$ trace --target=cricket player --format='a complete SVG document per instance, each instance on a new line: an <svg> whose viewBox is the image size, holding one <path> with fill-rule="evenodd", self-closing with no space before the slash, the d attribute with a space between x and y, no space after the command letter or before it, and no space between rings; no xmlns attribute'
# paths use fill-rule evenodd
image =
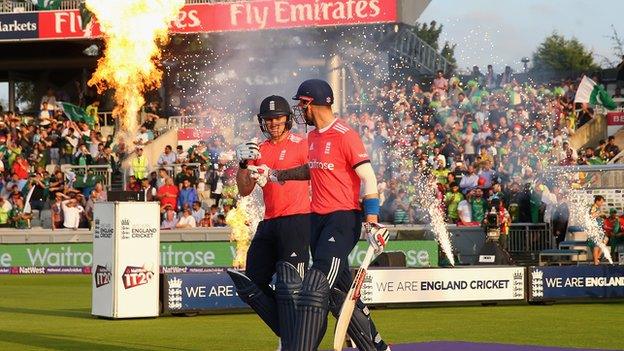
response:
<svg viewBox="0 0 624 351"><path fill-rule="evenodd" d="M288 101L281 96L269 96L261 102L258 118L260 128L267 139L258 145L254 142L247 142L237 148L237 156L240 162L236 178L240 195L247 196L252 192L256 184L262 187L265 209L264 220L259 224L248 251L245 275L233 269L228 271L242 300L249 304L280 339L282 350L292 350L290 343L295 324L296 293L300 290L303 276L309 261L310 214L309 180L294 181L283 185L267 182L254 168L259 165L275 168L290 168L307 164L308 158L307 142L304 138L290 132L293 124L293 115ZM268 286L276 272L275 290Z"/></svg>
<svg viewBox="0 0 624 351"><path fill-rule="evenodd" d="M348 256L360 237L363 219L369 224L365 226L370 243L377 249L382 249L385 243L377 241L379 202L376 177L363 144L357 132L351 129L345 122L335 118L331 106L334 100L333 92L328 83L322 80L312 79L302 83L293 99L300 101L294 110L297 122L316 126L308 135L308 165L286 170L265 169L270 181L288 184L290 180L311 179L312 196L311 207L311 233L310 246L313 262L311 268L306 272L299 295L295 336L293 342L294 350L303 351L317 350L326 330L328 309L337 317L352 281L349 269ZM370 317L369 309L359 300L348 328L349 336L360 350L390 350L378 333ZM362 184L364 189L363 214L360 206L360 190Z"/></svg>

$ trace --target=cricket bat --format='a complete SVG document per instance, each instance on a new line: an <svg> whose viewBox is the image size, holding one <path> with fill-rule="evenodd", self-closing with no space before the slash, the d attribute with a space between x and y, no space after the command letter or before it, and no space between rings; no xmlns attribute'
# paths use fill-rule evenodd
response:
<svg viewBox="0 0 624 351"><path fill-rule="evenodd" d="M373 247L369 246L362 264L358 270L346 298L341 308L335 331L333 349L336 351L342 350L345 340L349 324L357 301L360 297L361 288L367 273L368 267L375 256Z"/></svg>

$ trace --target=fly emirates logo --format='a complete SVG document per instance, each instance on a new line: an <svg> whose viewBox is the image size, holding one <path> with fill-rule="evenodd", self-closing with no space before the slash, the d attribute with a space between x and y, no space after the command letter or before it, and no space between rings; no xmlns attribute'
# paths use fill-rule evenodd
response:
<svg viewBox="0 0 624 351"><path fill-rule="evenodd" d="M334 164L335 163L316 161L318 160L310 160L308 164L310 169L316 169L333 171L335 167Z"/></svg>

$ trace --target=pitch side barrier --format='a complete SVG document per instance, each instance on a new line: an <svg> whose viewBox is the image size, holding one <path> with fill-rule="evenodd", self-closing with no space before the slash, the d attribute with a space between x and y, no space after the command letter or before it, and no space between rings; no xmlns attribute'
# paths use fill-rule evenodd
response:
<svg viewBox="0 0 624 351"><path fill-rule="evenodd" d="M624 299L624 266L597 266L537 267L479 266L448 268L399 268L373 268L369 270L362 289L361 298L368 306L385 307L411 305L437 304L514 303L531 303L551 301ZM194 273L166 273L162 275L161 304L163 314L228 313L250 310L237 296L235 287L223 269L214 269L210 272Z"/></svg>

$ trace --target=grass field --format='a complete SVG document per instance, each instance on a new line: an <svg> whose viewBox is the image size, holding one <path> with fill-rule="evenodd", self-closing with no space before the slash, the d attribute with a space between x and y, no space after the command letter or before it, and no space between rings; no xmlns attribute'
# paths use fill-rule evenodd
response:
<svg viewBox="0 0 624 351"><path fill-rule="evenodd" d="M90 317L90 276L0 276L0 350L275 350L276 339L257 317L251 314L242 314L187 317L164 317L156 319L122 320L103 320ZM624 349L624 302L613 303L557 304L549 306L514 305L510 306L437 307L375 310L373 316L385 339L391 343L398 343L439 340L452 340L542 345L582 348ZM323 341L322 348L330 349L329 332ZM330 318L329 330L333 330L333 319Z"/></svg>

